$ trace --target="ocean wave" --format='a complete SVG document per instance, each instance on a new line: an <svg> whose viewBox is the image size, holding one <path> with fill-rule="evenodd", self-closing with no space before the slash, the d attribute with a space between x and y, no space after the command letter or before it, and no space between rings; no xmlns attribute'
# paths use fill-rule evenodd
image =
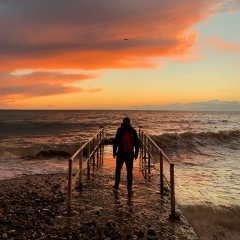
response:
<svg viewBox="0 0 240 240"><path fill-rule="evenodd" d="M92 122L60 122L62 121L56 122L57 121L51 122L40 122L34 121L36 122L28 121L30 122L25 121L23 122L0 122L0 127L1 131L16 130L20 130L24 129L25 130L39 130L50 129L52 130L60 128L65 129L81 128L90 127L99 127L104 124L100 123Z"/></svg>
<svg viewBox="0 0 240 240"><path fill-rule="evenodd" d="M47 158L56 157L60 158L64 157L68 157L74 154L82 144L82 143L77 142L79 143L57 144L50 144L52 145L46 144L35 144L31 146L27 147L9 147L1 148L0 151L0 160L4 160L25 159L30 159L37 158L35 159Z"/></svg>
<svg viewBox="0 0 240 240"><path fill-rule="evenodd" d="M179 133L165 133L161 135L155 135L151 136L152 138L162 150L166 153L170 155L180 153L189 153L206 155L209 149L216 147L222 147L232 149L240 149L240 130L235 131L230 131L208 132L203 132L195 133L191 132Z"/></svg>

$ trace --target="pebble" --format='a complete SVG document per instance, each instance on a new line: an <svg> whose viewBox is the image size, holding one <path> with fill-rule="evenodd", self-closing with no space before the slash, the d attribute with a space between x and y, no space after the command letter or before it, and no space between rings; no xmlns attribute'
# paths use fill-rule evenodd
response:
<svg viewBox="0 0 240 240"><path fill-rule="evenodd" d="M4 239L8 238L8 234L7 233L3 233L2 238Z"/></svg>
<svg viewBox="0 0 240 240"><path fill-rule="evenodd" d="M148 228L147 234L151 236L155 236L156 234L155 230L151 228L149 230Z"/></svg>
<svg viewBox="0 0 240 240"><path fill-rule="evenodd" d="M182 228L186 227L184 224L174 225L175 230L174 235L171 231L171 223L168 219L169 210L167 208L165 216L162 209L157 213L156 205L156 199L147 206L143 199L139 199L135 202L137 191L132 199L127 199L126 194L124 190L120 190L118 202L117 204L114 196L110 190L102 191L103 186L88 183L87 189L81 194L75 191L73 209L80 209L79 213L73 217L67 217L62 213L66 212L66 195L63 185L64 180L67 176L54 174L53 175L28 176L15 179L0 181L0 188L1 196L0 207L1 211L0 216L0 239L19 239L23 240L34 239L48 239L69 240L75 239L80 240L99 239L100 236L103 240L118 239L157 239L157 234L162 232L167 239L180 239L174 236L177 232L179 237L183 233ZM187 239L195 239L190 235ZM104 177L101 181L106 181ZM104 188L109 187L104 184ZM161 229L156 228L160 225ZM187 236L186 228L184 230ZM168 201L167 206L170 206ZM177 231L178 227L181 230Z"/></svg>

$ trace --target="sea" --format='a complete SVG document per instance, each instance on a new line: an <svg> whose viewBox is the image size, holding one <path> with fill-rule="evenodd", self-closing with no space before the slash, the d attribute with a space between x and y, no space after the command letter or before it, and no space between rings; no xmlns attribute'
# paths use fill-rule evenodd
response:
<svg viewBox="0 0 240 240"><path fill-rule="evenodd" d="M194 111L179 111L105 110L0 110L0 180L27 175L67 172L67 166L66 158L59 156L47 159L37 156L42 151L48 150L63 151L72 154L104 126L105 138L114 138L117 129L121 124L124 117L129 116L132 126L137 130L142 129L149 135L175 164L176 190L176 201L194 226L197 231L207 224L214 225L220 229L218 233L211 233L216 237L211 239L231 239L229 233L233 232L233 240L236 228L229 228L236 223L228 222L233 220L239 224L240 218L240 112ZM204 216L206 219L200 223L195 218L201 218L199 211L200 207L209 213L208 209L214 209L213 213ZM221 212L221 224L216 219L212 220L214 213L218 213ZM224 219L224 215L229 215L230 220ZM223 225L224 230L221 230L218 225ZM200 239L209 239L204 236Z"/></svg>

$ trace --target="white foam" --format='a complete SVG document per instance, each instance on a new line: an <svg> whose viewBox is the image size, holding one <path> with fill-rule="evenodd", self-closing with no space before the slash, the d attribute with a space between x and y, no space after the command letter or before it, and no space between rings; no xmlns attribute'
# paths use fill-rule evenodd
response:
<svg viewBox="0 0 240 240"><path fill-rule="evenodd" d="M54 173L67 172L68 167L68 163L64 160L54 159L43 160L35 159L29 160L21 159L3 160L0 160L0 180L19 177L20 176L25 175L46 174Z"/></svg>

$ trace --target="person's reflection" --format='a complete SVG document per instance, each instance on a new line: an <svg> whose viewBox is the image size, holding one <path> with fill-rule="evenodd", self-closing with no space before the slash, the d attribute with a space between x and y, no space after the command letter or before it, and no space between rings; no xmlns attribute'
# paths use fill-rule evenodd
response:
<svg viewBox="0 0 240 240"><path fill-rule="evenodd" d="M115 212L116 216L118 216L118 221L121 221L122 217L124 220L127 215L128 219L130 218L133 218L133 214L134 212L133 208L134 206L132 196L133 194L128 192L127 199L120 199L119 192L117 191L113 191L114 193ZM126 202L126 205L122 203ZM128 201L125 202L125 200L126 200Z"/></svg>
<svg viewBox="0 0 240 240"><path fill-rule="evenodd" d="M115 204L118 203L119 203L119 198L120 200L119 196L119 192L117 191L113 191L115 200Z"/></svg>
<svg viewBox="0 0 240 240"><path fill-rule="evenodd" d="M121 203L119 196L119 192L117 191L113 191L114 195L115 210L115 214L119 217L120 213Z"/></svg>
<svg viewBox="0 0 240 240"><path fill-rule="evenodd" d="M132 199L132 193L130 194L128 194L127 203L127 213L128 217L133 218L133 205L134 207Z"/></svg>

